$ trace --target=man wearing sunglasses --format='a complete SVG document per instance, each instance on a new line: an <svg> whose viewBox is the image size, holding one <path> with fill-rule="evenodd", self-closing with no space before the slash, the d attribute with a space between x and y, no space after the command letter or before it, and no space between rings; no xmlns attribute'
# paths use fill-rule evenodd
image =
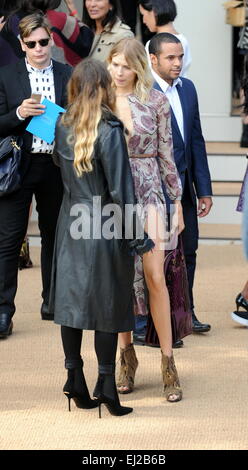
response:
<svg viewBox="0 0 248 470"><path fill-rule="evenodd" d="M54 144L50 144L25 130L33 116L37 116L45 113L45 107L38 102L46 98L63 107L67 106L65 95L67 82L71 74L71 68L67 65L61 64L51 59L51 48L53 44L52 34L44 16L38 12L23 18L19 24L21 47L27 56L14 64L0 68L0 137L14 135L23 136L22 158L20 171L22 176L22 182L21 189L9 195L0 198L0 338L6 338L11 334L13 325L12 318L15 311L14 301L17 288L18 258L22 242L26 233L29 215L29 208L34 194L37 206L39 227L41 235L41 268L43 289L42 293L43 301L41 309L42 319L52 319L52 315L48 311L48 304L54 239L57 219L62 199L63 192L60 169L54 165L51 157L53 152Z"/></svg>

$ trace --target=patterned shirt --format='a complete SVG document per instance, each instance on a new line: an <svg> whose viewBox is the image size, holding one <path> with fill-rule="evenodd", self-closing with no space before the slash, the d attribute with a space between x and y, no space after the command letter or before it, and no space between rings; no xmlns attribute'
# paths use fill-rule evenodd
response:
<svg viewBox="0 0 248 470"><path fill-rule="evenodd" d="M28 63L26 58L26 65L29 76L30 84L31 88L31 92L37 94L41 94L41 101L46 98L55 103L55 92L54 83L53 66L52 61L49 66L43 69L39 69L35 68ZM31 150L31 153L44 153L51 154L53 153L54 143L50 144L41 139L37 136L34 135L33 138Z"/></svg>

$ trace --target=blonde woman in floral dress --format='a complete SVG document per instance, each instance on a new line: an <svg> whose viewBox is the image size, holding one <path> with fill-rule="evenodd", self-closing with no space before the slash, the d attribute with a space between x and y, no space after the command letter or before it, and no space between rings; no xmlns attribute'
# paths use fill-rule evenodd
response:
<svg viewBox="0 0 248 470"><path fill-rule="evenodd" d="M164 184L169 197L177 205L178 223L178 233L182 232L184 225L181 204L182 187L173 157L169 104L166 97L158 91L151 88L152 83L144 47L137 39L127 38L122 40L113 47L108 60L109 68L116 93L116 112L118 116L124 123L136 198L141 207L144 227L155 243L155 249L141 257L136 256L136 267L134 287L135 298L134 307L136 314L146 315L150 309L153 322L159 338L162 356L162 372L165 394L168 401L173 402L181 400L182 393L172 353L172 335L170 313L170 303L164 274L165 247L164 242L166 234L166 216L165 201L162 186ZM118 383L118 393L129 393L133 390L135 373L138 363L131 339L131 332L119 334L121 350L121 368Z"/></svg>

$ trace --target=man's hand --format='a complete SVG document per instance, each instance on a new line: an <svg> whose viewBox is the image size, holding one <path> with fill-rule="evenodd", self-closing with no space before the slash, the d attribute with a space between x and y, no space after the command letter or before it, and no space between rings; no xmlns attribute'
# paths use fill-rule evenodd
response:
<svg viewBox="0 0 248 470"><path fill-rule="evenodd" d="M210 211L213 204L212 199L211 197L201 197L203 198L199 198L197 212L199 217L205 217Z"/></svg>
<svg viewBox="0 0 248 470"><path fill-rule="evenodd" d="M29 99L25 99L19 107L18 111L20 115L23 119L25 119L31 116L38 116L44 113L45 111L45 106L41 104L37 103L37 101L31 98L27 98Z"/></svg>

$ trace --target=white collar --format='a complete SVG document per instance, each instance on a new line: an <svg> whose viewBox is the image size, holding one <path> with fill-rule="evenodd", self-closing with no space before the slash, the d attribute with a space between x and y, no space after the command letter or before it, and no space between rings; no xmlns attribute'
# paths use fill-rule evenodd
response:
<svg viewBox="0 0 248 470"><path fill-rule="evenodd" d="M39 69L34 67L28 63L27 58L25 58L25 61L28 72L36 72L44 74L45 73L52 71L53 67L53 65L52 60L48 66L42 69Z"/></svg>
<svg viewBox="0 0 248 470"><path fill-rule="evenodd" d="M175 80L173 82L172 86L171 86L161 77L152 69L152 74L155 80L161 88L164 93L166 93L170 87L172 89L176 87L177 85L182 86L182 81L180 77L179 77Z"/></svg>

